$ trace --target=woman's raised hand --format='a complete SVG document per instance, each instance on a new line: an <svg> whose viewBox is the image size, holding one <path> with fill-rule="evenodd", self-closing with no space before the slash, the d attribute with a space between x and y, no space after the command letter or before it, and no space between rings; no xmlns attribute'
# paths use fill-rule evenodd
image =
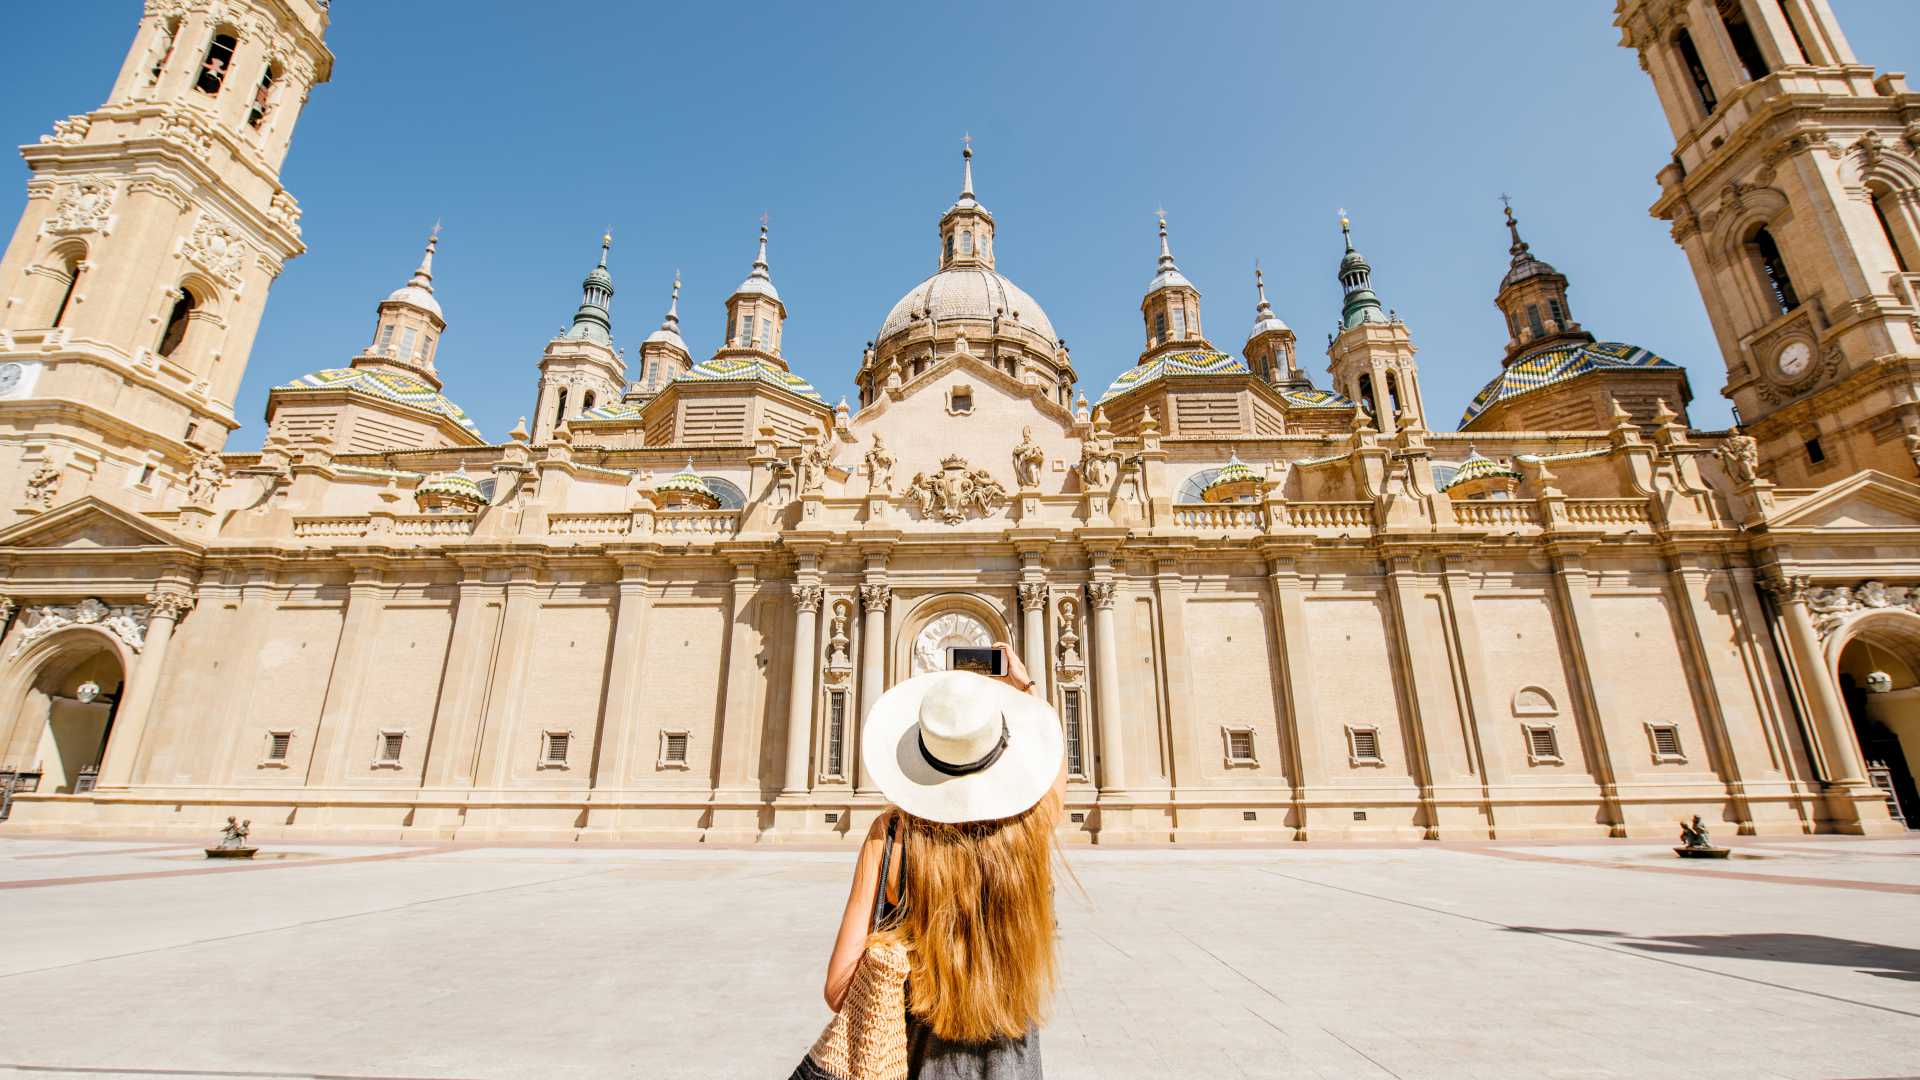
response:
<svg viewBox="0 0 1920 1080"><path fill-rule="evenodd" d="M1033 685L1033 681L1018 654L1012 650L1007 642L997 640L992 647L1002 652L1006 658L1005 667L1007 674L1003 676L995 676L996 679L1017 690L1024 692Z"/></svg>

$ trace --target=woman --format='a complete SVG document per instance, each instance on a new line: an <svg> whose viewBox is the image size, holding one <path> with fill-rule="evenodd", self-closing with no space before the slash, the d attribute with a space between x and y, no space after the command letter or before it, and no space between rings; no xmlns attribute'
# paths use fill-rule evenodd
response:
<svg viewBox="0 0 1920 1080"><path fill-rule="evenodd" d="M926 674L897 685L874 704L862 736L863 764L892 805L875 823L861 849L843 920L827 970L825 999L838 1012L874 925L903 939L909 954L908 1000L909 1076L921 1080L1031 1080L1042 1075L1037 1031L1055 980L1051 847L1065 786L1064 750L1059 719L1045 703L1024 692L1032 684L1021 662L1004 643L995 643L1008 675L992 678L961 671ZM807 1064L792 1079L807 1080Z"/></svg>

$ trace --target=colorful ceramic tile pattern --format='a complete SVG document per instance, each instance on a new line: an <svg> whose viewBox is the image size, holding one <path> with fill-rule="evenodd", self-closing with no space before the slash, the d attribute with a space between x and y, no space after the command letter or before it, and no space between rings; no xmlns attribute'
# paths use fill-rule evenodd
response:
<svg viewBox="0 0 1920 1080"><path fill-rule="evenodd" d="M780 369L757 358L721 357L698 364L688 371L676 377L675 381L761 381L803 397L818 401L823 401L820 395L808 381L794 373Z"/></svg>
<svg viewBox="0 0 1920 1080"><path fill-rule="evenodd" d="M581 419L589 421L610 420L632 420L641 417L642 405L626 402L615 402L587 410L582 414Z"/></svg>
<svg viewBox="0 0 1920 1080"><path fill-rule="evenodd" d="M315 371L274 389L281 391L343 390L372 396L451 419L467 430L479 435L479 428L462 409L424 381L402 373L358 368L342 368Z"/></svg>
<svg viewBox="0 0 1920 1080"><path fill-rule="evenodd" d="M1468 405L1459 424L1463 428L1488 408L1532 391L1596 371L1614 369L1677 369L1677 365L1638 346L1615 342L1591 342L1555 345L1522 357L1507 367L1481 390Z"/></svg>
<svg viewBox="0 0 1920 1080"><path fill-rule="evenodd" d="M1250 371L1243 362L1227 354L1197 350L1165 354L1145 364L1134 367L1121 374L1099 399L1102 404L1167 376L1249 375Z"/></svg>
<svg viewBox="0 0 1920 1080"><path fill-rule="evenodd" d="M1350 399L1332 391L1316 389L1306 390L1280 390L1281 396L1291 406L1301 408L1326 408L1330 409L1351 408L1355 405Z"/></svg>

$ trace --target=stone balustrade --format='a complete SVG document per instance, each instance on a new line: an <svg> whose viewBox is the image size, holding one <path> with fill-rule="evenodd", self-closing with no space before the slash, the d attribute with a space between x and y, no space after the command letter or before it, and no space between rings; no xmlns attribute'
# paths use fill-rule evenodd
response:
<svg viewBox="0 0 1920 1080"><path fill-rule="evenodd" d="M477 516L466 514L420 514L414 515L397 516L393 523L393 534L397 536L468 536L472 534L477 522Z"/></svg>
<svg viewBox="0 0 1920 1080"><path fill-rule="evenodd" d="M324 539L361 538L367 536L371 527L371 519L366 516L329 516L325 517L295 517L293 524L293 532L296 539Z"/></svg>
<svg viewBox="0 0 1920 1080"><path fill-rule="evenodd" d="M632 515L626 512L596 513L556 513L548 516L548 533L555 536L605 537L625 535L630 531Z"/></svg>
<svg viewBox="0 0 1920 1080"><path fill-rule="evenodd" d="M1286 505L1287 523L1295 528L1310 529L1370 529L1373 521L1373 503L1361 501L1343 502L1291 502Z"/></svg>
<svg viewBox="0 0 1920 1080"><path fill-rule="evenodd" d="M1539 510L1537 500L1482 499L1478 500L1461 499L1452 502L1456 521L1463 526L1490 528L1511 528L1539 525Z"/></svg>
<svg viewBox="0 0 1920 1080"><path fill-rule="evenodd" d="M1564 504L1568 523L1576 525L1623 526L1650 526L1651 520L1645 499L1567 499Z"/></svg>

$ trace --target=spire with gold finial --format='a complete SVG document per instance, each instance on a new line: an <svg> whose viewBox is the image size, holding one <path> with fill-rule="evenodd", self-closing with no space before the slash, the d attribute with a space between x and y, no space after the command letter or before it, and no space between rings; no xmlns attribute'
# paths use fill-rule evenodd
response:
<svg viewBox="0 0 1920 1080"><path fill-rule="evenodd" d="M673 347L684 353L688 351L680 329L677 307L681 284L680 272L676 270L672 287L669 307L659 328L647 337L643 343L643 353L645 345L665 344Z"/></svg>
<svg viewBox="0 0 1920 1080"><path fill-rule="evenodd" d="M1149 284L1149 292L1172 286L1181 286L1192 288L1191 282L1180 272L1171 253L1165 209L1157 209L1155 213L1158 221L1159 252L1156 275Z"/></svg>
<svg viewBox="0 0 1920 1080"><path fill-rule="evenodd" d="M1352 240L1350 219L1343 208L1338 213L1345 249L1339 268L1338 277L1343 287L1344 298L1341 328L1345 329L1369 322L1386 323L1389 319L1371 285L1371 265L1355 248Z"/></svg>
<svg viewBox="0 0 1920 1080"><path fill-rule="evenodd" d="M610 229L603 234L599 261L582 282L583 299L574 316L572 324L565 334L567 338L589 340L612 347L610 304L614 292L613 283L607 264L612 240Z"/></svg>

